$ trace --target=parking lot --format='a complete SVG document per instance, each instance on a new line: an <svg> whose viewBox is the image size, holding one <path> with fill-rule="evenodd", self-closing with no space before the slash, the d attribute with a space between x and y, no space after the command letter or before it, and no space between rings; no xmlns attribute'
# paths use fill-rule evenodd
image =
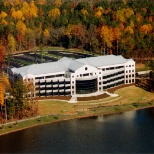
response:
<svg viewBox="0 0 154 154"><path fill-rule="evenodd" d="M84 58L93 56L93 55L81 53L77 53L68 51L47 51L39 52L41 51L37 51L33 52L26 52L18 54L14 54L9 65L9 67L13 68L14 67L18 68L24 66L30 65L33 64L49 62L54 62L63 57L68 57L73 59ZM6 58L6 62L7 64L7 60Z"/></svg>

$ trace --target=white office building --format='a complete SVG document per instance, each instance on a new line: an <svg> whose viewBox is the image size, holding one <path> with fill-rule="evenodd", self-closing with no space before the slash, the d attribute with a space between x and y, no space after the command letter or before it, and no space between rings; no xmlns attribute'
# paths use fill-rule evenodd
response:
<svg viewBox="0 0 154 154"><path fill-rule="evenodd" d="M39 64L35 64L18 68L12 68L9 73L9 77L11 82L13 82L20 78L24 80L32 80L34 84L35 88L35 96L39 97L58 96L75 96L78 94L84 95L98 92L102 92L109 88L118 86L124 84L129 84L135 82L135 61L132 59L126 59L122 56L108 55L103 56L93 57L77 59L72 59L64 57L56 62L52 62Z"/></svg>

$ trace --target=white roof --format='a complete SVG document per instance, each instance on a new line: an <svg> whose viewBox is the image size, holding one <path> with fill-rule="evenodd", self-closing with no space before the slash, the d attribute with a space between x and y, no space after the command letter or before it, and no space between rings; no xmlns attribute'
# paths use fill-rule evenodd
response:
<svg viewBox="0 0 154 154"><path fill-rule="evenodd" d="M121 56L110 55L107 55L103 56L93 57L77 59L72 59L65 57L56 62L52 62L39 64L35 64L18 68L13 68L11 69L13 73L19 74L24 77L25 75L30 74L36 75L43 74L54 73L58 72L73 71L73 72L81 67L85 65L89 65L95 67L99 67L103 66L119 64L123 64L131 60L132 61L134 60L130 59L126 59Z"/></svg>
<svg viewBox="0 0 154 154"><path fill-rule="evenodd" d="M21 74L22 77L23 75L23 77L28 74L38 75L41 74L45 74L59 72L67 71L67 68L65 66L58 62L52 62L48 63L36 64L31 65L18 68L13 68L12 71L17 74Z"/></svg>
<svg viewBox="0 0 154 154"><path fill-rule="evenodd" d="M76 60L83 63L89 65L96 67L106 66L111 65L119 64L123 64L130 60L131 59L127 59L123 58L120 54L120 56L110 55L104 55L106 56L93 57L78 59Z"/></svg>

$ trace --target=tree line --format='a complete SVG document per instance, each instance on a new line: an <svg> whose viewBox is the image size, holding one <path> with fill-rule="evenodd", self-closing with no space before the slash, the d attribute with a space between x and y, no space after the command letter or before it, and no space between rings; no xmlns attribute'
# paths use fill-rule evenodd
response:
<svg viewBox="0 0 154 154"><path fill-rule="evenodd" d="M132 57L138 62L151 59L153 57L154 45L154 0L94 0L72 1L70 0L23 0L0 0L0 49L4 47L7 54L13 53L15 51L20 51L42 46L62 46L66 48L78 48L87 50L90 52L96 52L102 54L114 54L118 55L121 54L126 57Z"/></svg>
<svg viewBox="0 0 154 154"><path fill-rule="evenodd" d="M35 92L35 87L34 89L33 81L29 80L23 80L25 81L19 80L18 80L13 84L11 86L6 76L2 74L0 74L0 124L7 122L7 120L13 119L17 120L30 117L35 116L38 114L38 101L33 97Z"/></svg>

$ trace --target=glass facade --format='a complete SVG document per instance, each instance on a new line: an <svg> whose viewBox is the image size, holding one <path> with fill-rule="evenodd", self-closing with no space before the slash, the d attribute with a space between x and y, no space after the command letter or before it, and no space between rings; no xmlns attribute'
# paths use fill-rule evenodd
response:
<svg viewBox="0 0 154 154"><path fill-rule="evenodd" d="M97 77L96 79L88 80L76 80L76 94L85 94L92 93L97 91Z"/></svg>

